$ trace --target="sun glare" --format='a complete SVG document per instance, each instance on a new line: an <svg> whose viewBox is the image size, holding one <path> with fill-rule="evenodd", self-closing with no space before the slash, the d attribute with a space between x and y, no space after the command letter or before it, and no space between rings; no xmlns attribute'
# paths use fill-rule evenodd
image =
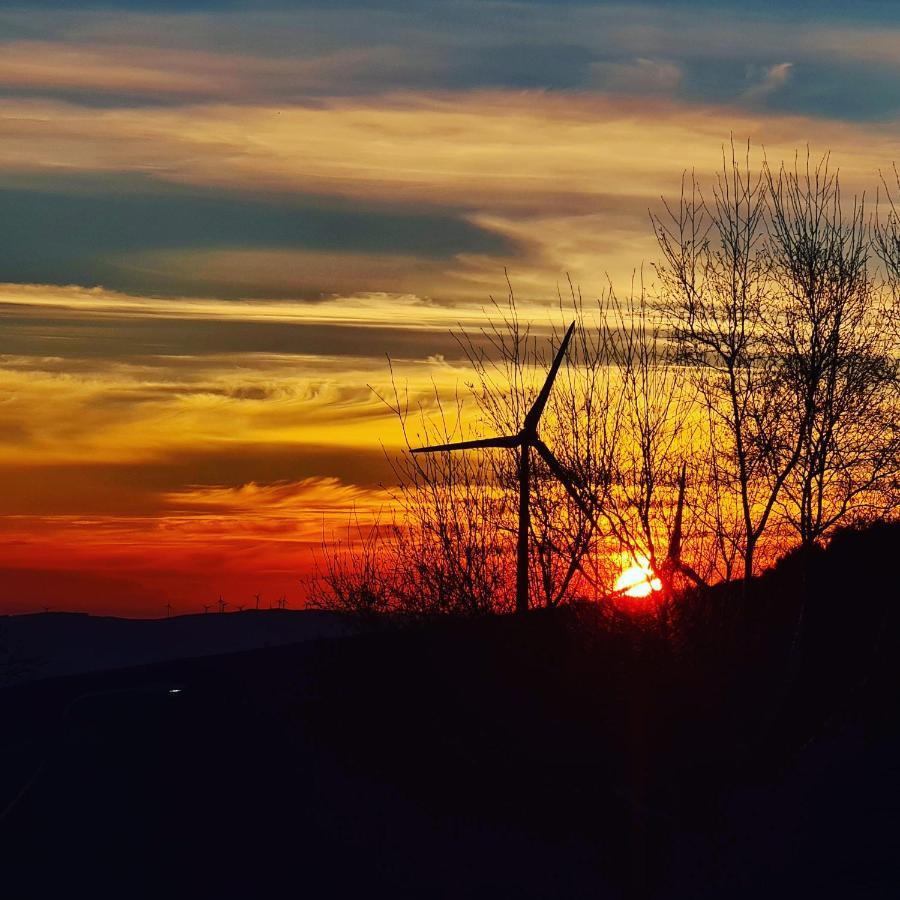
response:
<svg viewBox="0 0 900 900"><path fill-rule="evenodd" d="M614 587L615 591L620 592L625 596L637 598L648 597L651 593L662 590L662 583L651 568L649 560L644 555L638 555L632 559L632 563L628 568L624 569L617 579Z"/></svg>

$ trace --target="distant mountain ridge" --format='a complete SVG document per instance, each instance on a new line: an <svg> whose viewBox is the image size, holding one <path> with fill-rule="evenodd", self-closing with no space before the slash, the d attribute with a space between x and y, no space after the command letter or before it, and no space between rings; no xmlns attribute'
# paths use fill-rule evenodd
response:
<svg viewBox="0 0 900 900"><path fill-rule="evenodd" d="M184 615L165 619L144 620L92 616L86 613L55 612L0 617L0 687L35 680L249 650L345 636L357 632L358 626L351 617L319 610L253 610L236 613Z"/></svg>

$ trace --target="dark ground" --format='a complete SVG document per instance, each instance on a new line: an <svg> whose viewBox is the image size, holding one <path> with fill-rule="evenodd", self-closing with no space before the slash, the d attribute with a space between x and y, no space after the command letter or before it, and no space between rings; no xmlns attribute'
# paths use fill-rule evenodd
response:
<svg viewBox="0 0 900 900"><path fill-rule="evenodd" d="M900 897L900 649L896 581L900 528L884 526L837 537L828 551L793 556L743 594L734 586L685 599L667 628L602 616L591 607L472 622L444 622L378 629L357 636L37 682L0 691L0 808L20 795L0 824L0 890L5 898L92 896L522 897Z"/></svg>

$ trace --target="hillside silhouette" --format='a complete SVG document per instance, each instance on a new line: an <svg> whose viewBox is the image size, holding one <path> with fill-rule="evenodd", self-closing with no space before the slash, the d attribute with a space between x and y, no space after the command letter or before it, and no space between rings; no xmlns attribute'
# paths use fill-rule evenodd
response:
<svg viewBox="0 0 900 900"><path fill-rule="evenodd" d="M153 620L127 619L66 612L54 612L0 617L0 687L35 680L150 664L178 659L222 654L344 635L357 629L352 619L318 610L278 610L248 610L240 613L185 615Z"/></svg>
<svg viewBox="0 0 900 900"><path fill-rule="evenodd" d="M283 894L285 884L315 896L550 897L891 896L898 882L900 621L895 603L900 524L839 531L826 547L794 552L760 578L686 593L664 618L587 604L476 619L382 620L359 635L23 684L0 692L5 729L2 741L2 837L4 879L18 898L77 883L87 897L126 884L129 892Z"/></svg>

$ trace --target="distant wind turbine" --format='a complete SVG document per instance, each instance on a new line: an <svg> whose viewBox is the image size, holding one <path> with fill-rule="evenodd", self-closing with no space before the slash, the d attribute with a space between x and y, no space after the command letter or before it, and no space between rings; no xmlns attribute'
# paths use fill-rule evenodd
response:
<svg viewBox="0 0 900 900"><path fill-rule="evenodd" d="M218 602L219 612L224 613L225 608L228 604L220 595Z"/></svg>
<svg viewBox="0 0 900 900"><path fill-rule="evenodd" d="M540 438L537 430L554 382L575 329L575 322L572 322L565 334L553 361L546 379L533 405L526 415L522 426L518 434L415 448L412 453L428 453L487 448L520 448L520 454L518 470L519 492L519 513L517 543L516 588L516 612L527 612L529 600L528 569L528 547L530 524L530 509L531 449L535 450L582 511L596 527L596 520L563 467L552 452Z"/></svg>
<svg viewBox="0 0 900 900"><path fill-rule="evenodd" d="M173 615L173 607L171 603L167 601L166 607L165 605L167 615L167 619Z"/></svg>
<svg viewBox="0 0 900 900"><path fill-rule="evenodd" d="M255 609L258 610L260 606L260 602L261 596L259 593L253 595L255 599Z"/></svg>
<svg viewBox="0 0 900 900"><path fill-rule="evenodd" d="M683 513L686 489L686 464L683 462L679 478L676 512L666 558L661 568L663 575L670 579L674 573L680 572L699 586L705 585L705 581L691 566L684 562L681 556L683 529Z"/></svg>
<svg viewBox="0 0 900 900"><path fill-rule="evenodd" d="M204 604L203 606L204 614L208 614L209 611L211 607L212 606Z"/></svg>

